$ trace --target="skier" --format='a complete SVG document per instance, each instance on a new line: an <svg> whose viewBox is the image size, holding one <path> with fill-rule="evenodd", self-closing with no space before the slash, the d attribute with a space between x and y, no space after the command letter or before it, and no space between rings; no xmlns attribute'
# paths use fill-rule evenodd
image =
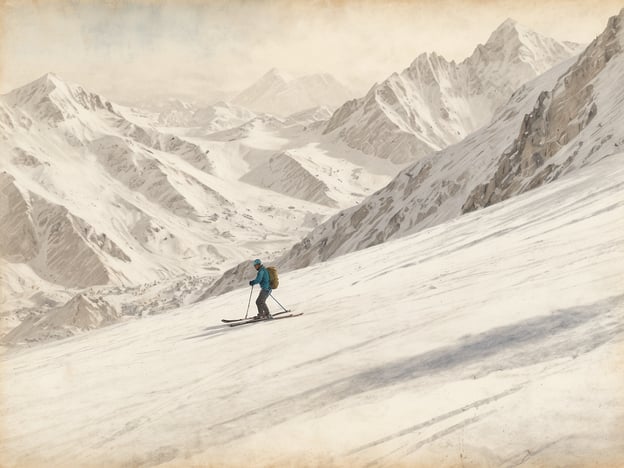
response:
<svg viewBox="0 0 624 468"><path fill-rule="evenodd" d="M259 284L261 288L260 292L256 301L258 311L258 315L255 316L256 319L271 319L273 318L266 303L266 301L271 294L270 279L268 271L263 265L260 259L256 259L253 263L254 267L258 273L255 279L249 282L250 286L257 284Z"/></svg>

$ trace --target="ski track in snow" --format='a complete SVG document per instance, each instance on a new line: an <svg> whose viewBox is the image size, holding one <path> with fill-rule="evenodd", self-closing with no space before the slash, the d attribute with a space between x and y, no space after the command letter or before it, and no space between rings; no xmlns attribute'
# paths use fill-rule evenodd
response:
<svg viewBox="0 0 624 468"><path fill-rule="evenodd" d="M2 358L3 378L0 440L1 466L81 466L318 465L380 466L421 463L449 466L462 464L501 466L604 463L624 460L624 406L622 402L624 333L624 171L619 154L563 179L492 207L404 238L282 275L277 300L304 316L232 328L218 322L244 313L250 290L245 288L161 315L121 324L34 348L7 351Z"/></svg>

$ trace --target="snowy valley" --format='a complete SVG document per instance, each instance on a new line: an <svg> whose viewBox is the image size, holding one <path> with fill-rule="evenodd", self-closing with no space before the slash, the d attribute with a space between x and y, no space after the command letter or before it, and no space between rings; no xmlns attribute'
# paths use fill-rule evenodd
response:
<svg viewBox="0 0 624 468"><path fill-rule="evenodd" d="M372 158L338 144L322 146L315 139L317 132L304 126L317 114L299 114L299 121L286 121L221 104L194 112L188 126L162 126L162 114L121 106L49 73L38 80L0 98L2 149L8 157L2 161L0 217L5 227L0 234L3 272L1 327L5 334L21 322L28 328L40 328L29 339L65 336L81 330L79 318L49 330L45 316L65 309L80 294L101 305L102 323L108 323L108 308L116 308L116 317L156 313L192 300L226 268L251 256L276 256L337 210L349 207L388 182L398 169L382 167ZM272 169L263 176L263 167Z"/></svg>

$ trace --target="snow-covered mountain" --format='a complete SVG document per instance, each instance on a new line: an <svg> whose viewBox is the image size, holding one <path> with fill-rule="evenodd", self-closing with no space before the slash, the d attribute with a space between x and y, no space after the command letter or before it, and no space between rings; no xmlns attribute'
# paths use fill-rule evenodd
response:
<svg viewBox="0 0 624 468"><path fill-rule="evenodd" d="M37 317L30 317L23 321L1 340L6 343L15 343L34 342L45 339L58 338L65 338L84 331L90 330L114 323L121 317L121 311L110 304L100 297L89 297L83 293L79 293L63 305L53 308L47 313Z"/></svg>
<svg viewBox="0 0 624 468"><path fill-rule="evenodd" d="M472 132L489 123L494 113L518 87L545 72L555 65L580 52L580 46L545 37L509 19L499 26L484 45L479 45L470 57L459 63L447 60L436 53L420 54L410 66L400 73L395 73L382 83L374 85L364 98L348 101L333 114L323 131L345 141L349 146L397 163L411 162L460 141Z"/></svg>
<svg viewBox="0 0 624 468"><path fill-rule="evenodd" d="M429 156L402 170L392 182L356 206L340 212L315 229L289 251L273 262L283 270L295 269L384 242L453 219L467 212L516 195L604 158L611 157L624 145L624 90L616 77L624 75L623 35L622 28L623 12L609 21L607 28L579 57L570 59L521 87L497 113L491 124L472 134L461 142ZM225 273L206 294L217 294L232 289L244 274L245 268L243 263Z"/></svg>
<svg viewBox="0 0 624 468"><path fill-rule="evenodd" d="M0 162L0 255L12 275L19 275L20 281L2 281L12 286L2 299L21 297L23 304L40 305L45 297L29 302L36 291L58 288L85 288L97 285L131 285L183 275L214 274L230 262L258 252L255 242L263 241L263 251L280 250L332 212L327 207L253 187L237 180L254 167L244 161L244 155L223 155L220 148L202 146L150 126L150 117L115 104L51 74L47 75L0 98L0 147L5 157ZM236 170L229 170L229 165L237 165Z"/></svg>
<svg viewBox="0 0 624 468"><path fill-rule="evenodd" d="M608 156L624 143L624 90L618 77L624 76L624 9L619 16L610 19L606 29L583 53L575 64L559 79L554 87L541 93L532 111L524 117L519 133L512 146L506 150L496 162L495 170L485 182L474 188L462 207L463 213L493 204L556 179L563 174Z"/></svg>
<svg viewBox="0 0 624 468"><path fill-rule="evenodd" d="M285 125L291 125L295 124L304 125L316 124L331 119L332 113L328 107L324 106L315 107L291 114L285 120Z"/></svg>
<svg viewBox="0 0 624 468"><path fill-rule="evenodd" d="M0 354L2 421L0 439L2 466L190 466L496 466L621 466L623 458L624 408L622 404L622 344L624 340L624 228L624 152L523 195L410 236L280 276L280 287L275 293L282 303L304 315L230 329L219 320L244 316L250 287L164 314L131 321L35 348L13 350Z"/></svg>
<svg viewBox="0 0 624 468"><path fill-rule="evenodd" d="M357 206L336 215L311 233L282 259L283 265L295 268L369 246L446 221L467 212L516 195L604 158L613 156L624 143L624 89L617 77L624 76L624 10L619 16L611 18L606 29L580 56L562 64L520 88L497 114L490 125L468 137L460 143L423 159L405 169L387 186Z"/></svg>
<svg viewBox="0 0 624 468"><path fill-rule="evenodd" d="M167 99L148 101L141 101L133 104L140 109L150 110L159 113L168 113L178 111L178 112L189 111L193 111L200 107L198 103L193 101L191 102L177 98L167 98Z"/></svg>
<svg viewBox="0 0 624 468"><path fill-rule="evenodd" d="M256 117L256 114L242 107L221 101L209 106L199 107L175 108L160 112L157 119L157 124L166 127L200 127L205 132L216 132L232 128L239 126Z"/></svg>
<svg viewBox="0 0 624 468"><path fill-rule="evenodd" d="M321 145L316 141L321 131L312 131L301 123L287 125L278 118L262 114L236 127L214 133L207 122L219 126L222 115L225 128L249 116L226 104L215 106L203 116L200 109L192 112L205 119L206 126L166 128L155 123L153 112L124 107L50 74L0 98L0 148L7 157L0 161L0 265L2 273L0 336L23 322L19 336L37 341L82 330L71 325L50 327L47 317L79 294L107 301L122 316L155 313L176 306L198 293L222 271L248 257L272 257L284 251L330 215L357 202L387 183L393 174L386 170L366 169L366 157L342 145ZM150 283L150 301L137 302L136 287ZM183 112L193 108L184 103L171 103ZM166 299L176 289L175 300Z"/></svg>
<svg viewBox="0 0 624 468"><path fill-rule="evenodd" d="M26 263L44 280L66 286L82 287L126 279L133 276L123 265L138 261L139 252L146 254L148 239L156 241L155 237L143 229L149 226L164 233L164 239L174 239L173 231L168 230L165 212L177 217L197 220L201 212L182 193L177 178L186 178L187 185L203 192L213 207L227 207L227 201L189 174L184 176L155 155L164 154L201 173L210 174L212 165L206 154L198 146L178 138L136 125L124 117L120 108L98 96L49 74L4 96L0 100L0 130L6 159L2 161L2 184L5 203L0 215L5 222L1 232L4 257ZM155 216L153 210L157 206L161 212Z"/></svg>
<svg viewBox="0 0 624 468"><path fill-rule="evenodd" d="M219 131L206 130L202 128L192 130L186 134L192 136L203 136L212 141L236 141L248 139L253 134L260 132L273 132L284 127L284 122L280 119L274 116L265 114L261 114L239 125Z"/></svg>
<svg viewBox="0 0 624 468"><path fill-rule="evenodd" d="M330 206L336 206L336 202L326 195L330 188L312 174L295 159L286 152L271 157L267 163L259 166L244 176L241 180L256 185L277 191L294 197L303 199Z"/></svg>
<svg viewBox="0 0 624 468"><path fill-rule="evenodd" d="M276 69L272 69L233 99L233 103L258 112L263 112L285 117L289 115L315 107L328 107L334 109L352 97L352 93L332 76L328 74L314 74L294 78Z"/></svg>

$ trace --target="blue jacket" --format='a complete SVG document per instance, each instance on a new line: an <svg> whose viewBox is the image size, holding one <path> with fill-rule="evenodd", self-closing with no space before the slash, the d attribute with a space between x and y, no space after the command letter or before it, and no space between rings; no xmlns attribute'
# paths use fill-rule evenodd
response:
<svg viewBox="0 0 624 468"><path fill-rule="evenodd" d="M250 285L259 284L262 290L271 291L269 274L267 270L264 266L261 266L254 281L251 281Z"/></svg>

